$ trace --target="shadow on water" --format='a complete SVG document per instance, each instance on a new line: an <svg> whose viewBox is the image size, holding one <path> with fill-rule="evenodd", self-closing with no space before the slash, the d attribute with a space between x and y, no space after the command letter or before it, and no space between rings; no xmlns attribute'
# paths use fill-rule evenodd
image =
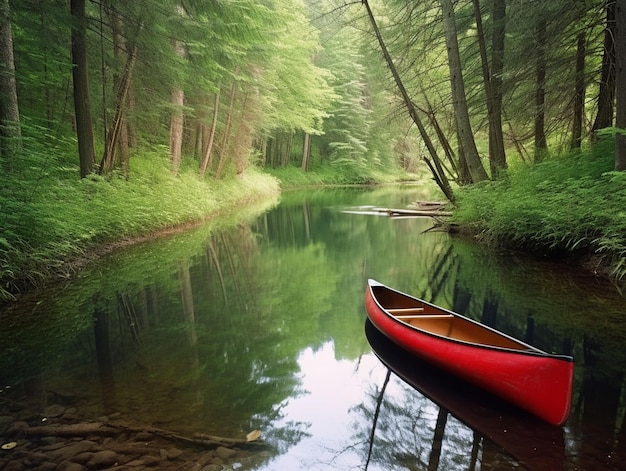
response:
<svg viewBox="0 0 626 471"><path fill-rule="evenodd" d="M56 403L86 419L116 413L140 423L191 433L198 432L237 437L259 428L274 454L239 469L350 470L426 469L547 469L626 469L626 435L624 379L626 364L626 301L611 286L568 266L491 251L441 232L427 231L432 225L428 219L399 219L343 212L347 206L401 207L428 196L418 187L387 187L379 189L343 189L284 193L279 207L260 206L247 215L116 252L90 267L74 279L26 295L0 314L0 435L16 418L15 401L27 400L38 411ZM367 278L374 278L393 287L478 320L547 351L574 355L576 365L573 410L565 428L554 430L394 350L381 339L363 335L363 294ZM406 382L393 375L385 382L389 368ZM378 422L372 436L374 415Z"/></svg>

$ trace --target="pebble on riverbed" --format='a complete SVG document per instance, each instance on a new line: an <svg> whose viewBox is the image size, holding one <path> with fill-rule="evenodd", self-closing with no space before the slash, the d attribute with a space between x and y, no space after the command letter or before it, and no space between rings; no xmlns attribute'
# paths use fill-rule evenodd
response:
<svg viewBox="0 0 626 471"><path fill-rule="evenodd" d="M141 471L164 470L219 471L233 469L247 469L254 463L258 464L270 458L269 451L261 449L242 449L238 447L219 446L208 448L186 443L180 443L144 431L102 434L79 434L82 424L87 431L93 422L79 420L76 410L57 405L50 405L38 414L27 407L21 408L12 407L10 413L0 410L0 471L42 470L66 471L104 470L108 469ZM52 434L48 436L42 433L30 434L28 430L39 430L43 427L48 427L52 430L57 426L76 426L77 436ZM121 414L105 418L111 423L125 425Z"/></svg>

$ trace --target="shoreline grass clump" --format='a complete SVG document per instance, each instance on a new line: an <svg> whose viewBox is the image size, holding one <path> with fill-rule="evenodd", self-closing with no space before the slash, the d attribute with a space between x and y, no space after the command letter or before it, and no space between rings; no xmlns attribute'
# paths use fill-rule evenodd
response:
<svg viewBox="0 0 626 471"><path fill-rule="evenodd" d="M593 260L598 267L605 267L612 278L623 281L626 277L626 173L613 171L614 153L614 140L605 137L588 149L550 158L540 163L510 168L502 179L461 189L458 193L458 207L454 215L454 223L483 239L504 247L557 256L564 258L576 256Z"/></svg>

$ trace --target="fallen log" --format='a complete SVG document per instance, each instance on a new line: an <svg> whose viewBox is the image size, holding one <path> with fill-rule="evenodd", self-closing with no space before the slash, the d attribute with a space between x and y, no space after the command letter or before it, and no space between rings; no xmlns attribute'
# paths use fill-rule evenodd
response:
<svg viewBox="0 0 626 471"><path fill-rule="evenodd" d="M30 437L36 436L75 437L101 436L112 437L122 433L149 434L165 439L184 443L188 445L216 448L221 446L229 448L238 447L251 447L268 446L264 442L256 440L230 438L197 433L192 437L187 436L168 430L152 427L135 427L127 425L98 422L77 423L79 424L21 427L10 431L20 433Z"/></svg>
<svg viewBox="0 0 626 471"><path fill-rule="evenodd" d="M432 210L419 210L405 209L383 208L373 208L372 210L377 212L386 213L390 216L402 216L425 217L448 217L452 216L452 211Z"/></svg>
<svg viewBox="0 0 626 471"><path fill-rule="evenodd" d="M91 435L104 436L114 436L119 434L120 430L114 426L112 427L100 422L81 423L65 425L55 425L13 428L8 431L22 433L28 436L45 436L68 437L79 437Z"/></svg>
<svg viewBox="0 0 626 471"><path fill-rule="evenodd" d="M415 201L408 207L414 208L420 210L428 210L430 211L435 210L439 210L446 207L449 203L442 201Z"/></svg>

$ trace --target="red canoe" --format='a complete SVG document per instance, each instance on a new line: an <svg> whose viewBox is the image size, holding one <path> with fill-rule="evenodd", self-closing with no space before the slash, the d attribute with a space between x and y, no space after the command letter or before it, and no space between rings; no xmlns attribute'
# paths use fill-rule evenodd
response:
<svg viewBox="0 0 626 471"><path fill-rule="evenodd" d="M456 375L522 408L551 424L559 426L565 423L570 413L574 364L572 357L550 354L473 320L388 287L369 279L365 297L365 304L368 316L376 328L401 347Z"/></svg>

